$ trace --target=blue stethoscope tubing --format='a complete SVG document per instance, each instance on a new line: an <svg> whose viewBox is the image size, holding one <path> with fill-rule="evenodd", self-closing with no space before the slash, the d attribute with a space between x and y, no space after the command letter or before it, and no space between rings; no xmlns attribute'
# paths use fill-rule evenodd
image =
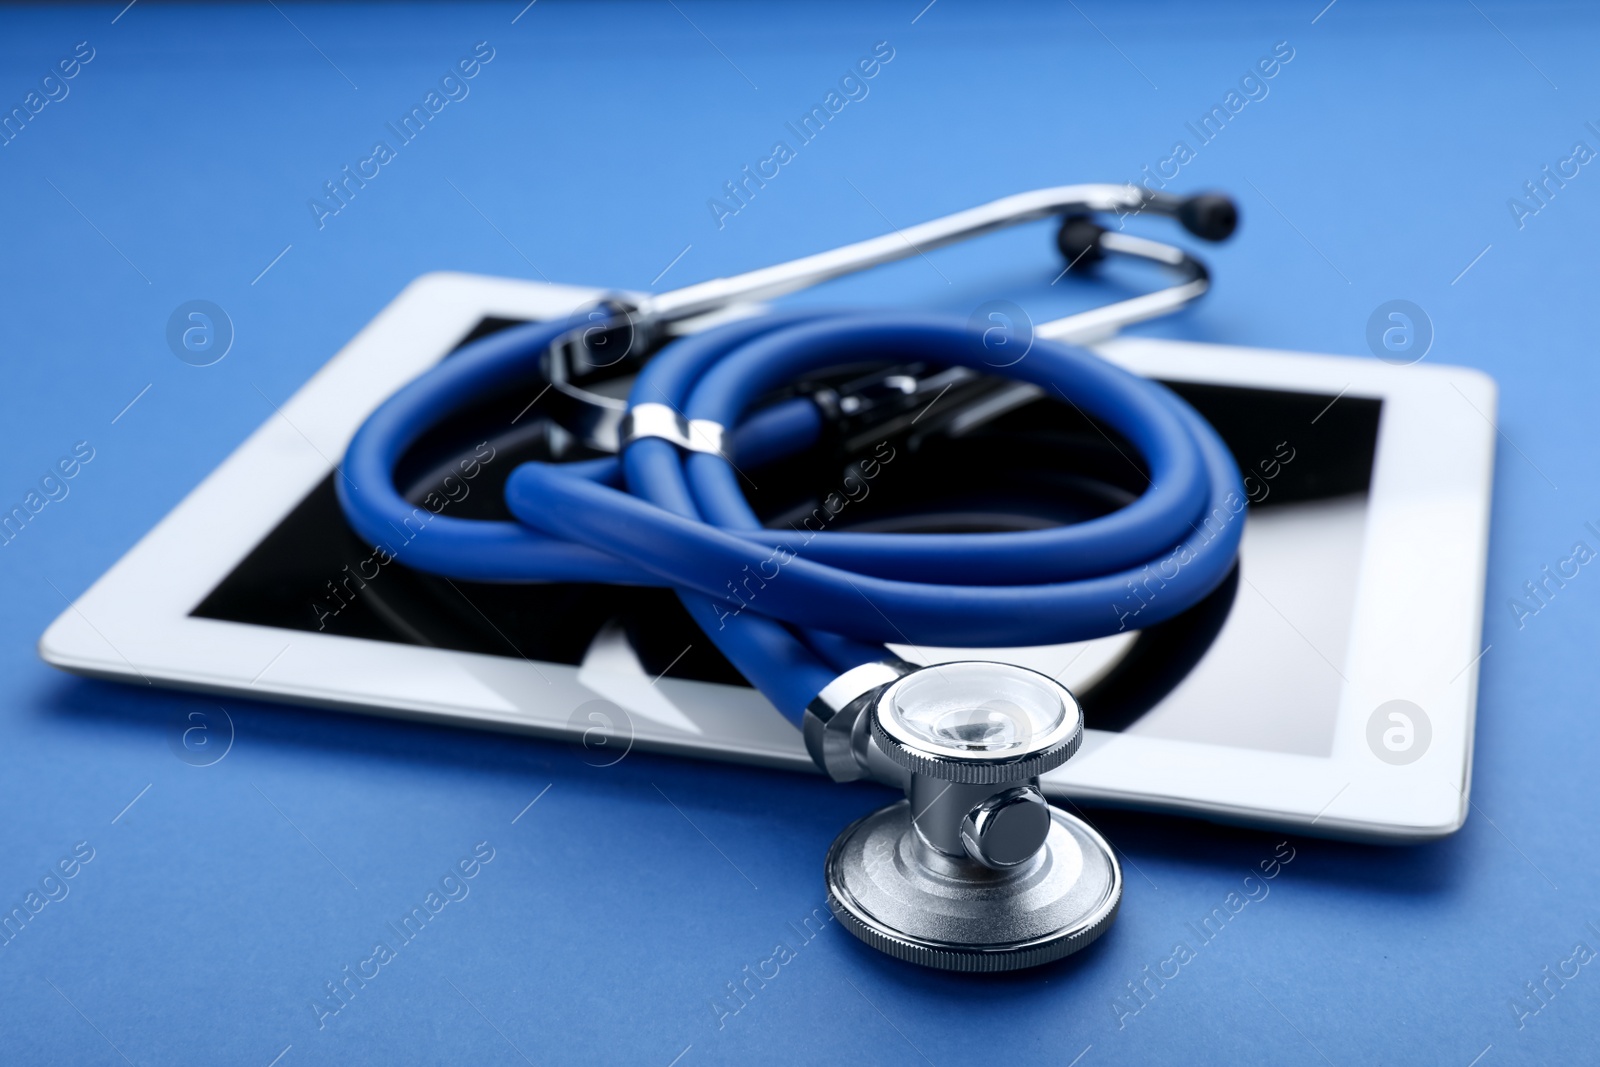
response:
<svg viewBox="0 0 1600 1067"><path fill-rule="evenodd" d="M618 456L563 464L523 463L508 476L504 498L516 521L467 520L438 514L403 548L404 564L464 581L589 582L673 587L713 644L788 717L798 723L808 703L841 672L888 655L882 646L1010 647L1086 640L1167 620L1199 602L1227 577L1238 554L1246 497L1236 462L1211 425L1170 390L1069 345L1036 338L1026 357L999 372L1063 398L1115 430L1137 450L1150 486L1118 511L1076 524L1022 532L889 534L764 528L744 496L741 470L809 448L825 429L817 405L801 397L749 413L759 397L824 368L869 361L936 363L995 373L978 336L962 321L926 315L800 311L747 318L671 343L642 368L628 406L652 402L729 428L725 455L684 450L664 438L640 437ZM571 326L561 321L516 327L471 344L402 388L370 415L349 446L337 495L357 535L378 547L404 537L418 510L395 489L393 474L402 454L429 428L472 402L538 380L541 353Z"/></svg>

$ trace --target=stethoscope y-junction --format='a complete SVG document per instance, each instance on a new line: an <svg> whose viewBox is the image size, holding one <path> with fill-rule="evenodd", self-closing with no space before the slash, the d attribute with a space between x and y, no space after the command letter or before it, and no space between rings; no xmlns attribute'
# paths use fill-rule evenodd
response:
<svg viewBox="0 0 1600 1067"><path fill-rule="evenodd" d="M844 830L825 861L830 906L863 941L902 959L955 970L1006 970L1055 960L1093 941L1113 919L1121 897L1121 869L1105 840L1084 822L1045 803L1037 779L1071 757L1083 739L1083 710L1068 689L1037 672L986 660L914 666L884 646L1010 647L1090 640L1119 630L1115 605L1146 566L1165 561L1163 594L1140 614L1141 627L1169 620L1205 599L1232 573L1243 523L1199 536L1213 514L1237 515L1246 498L1235 462L1212 427L1172 392L1073 346L1182 307L1207 291L1205 267L1181 249L1099 226L1093 213L1174 216L1201 238L1224 239L1237 221L1232 201L1216 196L1181 198L1122 185L1079 185L1020 194L898 232L779 265L652 296L614 296L570 321L517 326L471 344L404 387L374 412L352 441L338 495L357 534L377 544L415 510L395 486L396 466L430 426L499 392L548 384L553 416L590 459L519 465L505 484L506 521L437 516L408 549L408 565L457 578L503 582L585 582L669 586L728 660L800 728L814 761L836 781L871 777L903 786L907 797ZM1061 397L1135 450L1148 484L1122 506L1075 524L984 532L875 532L829 527L797 543L794 530L765 527L741 487L741 472L911 422L940 396L944 432L957 432L1043 394ZM1026 357L1005 363L967 321L910 313L759 310L752 305L833 278L1016 223L1062 215L1058 244L1071 265L1115 256L1153 262L1176 276L1170 287L1036 327ZM731 595L735 579L753 571L769 576L752 602Z"/></svg>

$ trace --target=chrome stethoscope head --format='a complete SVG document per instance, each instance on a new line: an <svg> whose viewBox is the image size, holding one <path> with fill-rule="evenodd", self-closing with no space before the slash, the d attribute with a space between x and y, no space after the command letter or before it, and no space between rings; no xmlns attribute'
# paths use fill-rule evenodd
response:
<svg viewBox="0 0 1600 1067"><path fill-rule="evenodd" d="M856 938L896 958L940 969L987 972L1013 970L1051 962L1088 946L1106 930L1118 911L1122 890L1121 868L1107 841L1085 822L1046 803L1038 777L1066 762L1082 743L1084 725L1079 703L1067 689L1043 674L998 662L962 661L917 668L901 663L866 665L898 677L860 693L843 719L857 753L894 766L902 775L906 797L859 820L836 837L825 862L829 908ZM873 680L865 666L840 677L844 690ZM808 744L812 742L814 703L806 718Z"/></svg>
<svg viewBox="0 0 1600 1067"><path fill-rule="evenodd" d="M612 380L644 360L663 340L699 329L710 316L734 316L763 302L828 281L1015 225L1050 217L1062 218L1056 241L1069 270L1116 258L1153 263L1174 276L1168 287L1038 325L1032 332L1037 337L1083 344L1105 339L1127 326L1176 312L1203 295L1211 285L1207 267L1183 248L1106 228L1092 218L1097 214L1126 218L1146 213L1176 219L1193 235L1209 241L1224 241L1237 227L1238 211L1233 199L1215 192L1182 197L1132 185L1080 184L1021 193L874 238L729 277L713 279L655 295L616 294L576 314L572 328L544 353L542 370L552 389L550 413L579 442L599 452L618 452L626 399L596 380Z"/></svg>

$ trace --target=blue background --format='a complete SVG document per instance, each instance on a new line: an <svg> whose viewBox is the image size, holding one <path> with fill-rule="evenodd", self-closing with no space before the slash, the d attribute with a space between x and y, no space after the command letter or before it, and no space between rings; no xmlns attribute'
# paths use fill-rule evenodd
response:
<svg viewBox="0 0 1600 1067"><path fill-rule="evenodd" d="M76 841L96 856L0 955L0 1059L8 1063L353 1063L681 1062L1538 1063L1593 1057L1600 966L1585 967L1520 1027L1510 1001L1583 942L1600 948L1596 834L1600 580L1584 571L1520 628L1508 600L1600 519L1594 436L1594 255L1600 176L1587 166L1520 229L1506 202L1581 139L1600 149L1596 14L1575 5L1440 4L1114 5L1100 0L998 9L964 0L799 5L538 3L473 6L87 6L0 10L0 101L8 110L83 39L96 57L1 153L0 500L8 510L80 439L97 457L0 555L0 906L14 908ZM1128 862L1125 909L1109 936L1082 956L1030 974L978 979L923 972L871 953L832 922L720 1026L709 1004L822 903L821 857L837 831L884 795L794 775L641 755L600 770L563 745L226 700L237 738L224 760L200 769L174 757L175 721L214 700L66 677L38 662L33 643L49 623L416 275L441 268L643 289L688 245L660 287L763 265L1036 186L1137 178L1280 40L1295 57L1172 185L1238 193L1246 219L1233 243L1209 253L1219 284L1200 309L1148 332L1225 343L1365 355L1367 316L1391 298L1421 304L1437 332L1429 360L1481 367L1503 386L1473 806L1462 832L1430 846L1390 850L1302 838L1272 887L1121 1027L1112 1001L1278 847L1279 836L1153 816L1095 813ZM1045 228L1038 226L894 266L816 297L966 311L999 295L1046 316L1093 295L1063 281ZM481 40L496 53L470 87L320 231L306 202ZM705 203L883 39L896 56L845 110L720 231ZM482 840L496 851L470 887L319 1031L310 1002ZM228 358L203 369L178 361L164 341L168 315L192 298L224 306L238 334Z"/></svg>

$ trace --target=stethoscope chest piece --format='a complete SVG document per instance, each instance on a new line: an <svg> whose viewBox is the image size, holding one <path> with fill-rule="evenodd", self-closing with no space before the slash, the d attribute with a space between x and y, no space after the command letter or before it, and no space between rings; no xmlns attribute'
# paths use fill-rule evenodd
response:
<svg viewBox="0 0 1600 1067"><path fill-rule="evenodd" d="M829 904L836 916L857 938L896 958L947 970L989 972L1027 968L1062 958L1094 942L1115 918L1122 892L1121 868L1107 841L1083 821L1048 805L1038 787L1038 776L1064 763L1077 749L1083 734L1082 711L1069 691L1044 675L1006 664L972 661L918 668L881 690L870 709L875 746L908 773L907 797L852 824L834 842L825 861Z"/></svg>

